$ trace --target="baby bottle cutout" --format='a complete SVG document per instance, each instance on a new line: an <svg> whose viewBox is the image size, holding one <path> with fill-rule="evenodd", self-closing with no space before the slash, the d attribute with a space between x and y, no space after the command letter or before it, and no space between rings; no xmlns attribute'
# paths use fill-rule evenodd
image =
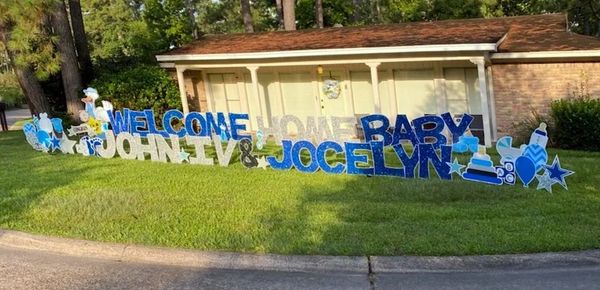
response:
<svg viewBox="0 0 600 290"><path fill-rule="evenodd" d="M539 126L532 134L530 138L529 145L536 144L544 148L546 147L548 140L547 132L546 130L547 126L546 123L541 122Z"/></svg>

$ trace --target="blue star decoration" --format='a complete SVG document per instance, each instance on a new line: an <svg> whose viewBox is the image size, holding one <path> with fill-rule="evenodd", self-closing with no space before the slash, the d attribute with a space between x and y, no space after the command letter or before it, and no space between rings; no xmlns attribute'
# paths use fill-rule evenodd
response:
<svg viewBox="0 0 600 290"><path fill-rule="evenodd" d="M552 193L552 185L557 182L555 182L550 176L547 170L546 172L545 170L544 174L540 175L536 175L536 177L538 181L537 190L544 189L549 192Z"/></svg>
<svg viewBox="0 0 600 290"><path fill-rule="evenodd" d="M59 139L55 136L51 136L53 137L50 139L51 144L50 148L51 146L52 151L56 151L54 150L61 148L61 139Z"/></svg>
<svg viewBox="0 0 600 290"><path fill-rule="evenodd" d="M182 148L180 151L179 155L181 162L187 161L189 164L189 159L190 153L188 153Z"/></svg>
<svg viewBox="0 0 600 290"><path fill-rule="evenodd" d="M456 157L452 163L448 162L446 162L450 168L449 174L451 174L455 172L461 175L461 169L465 167L464 165L459 164L457 159Z"/></svg>
<svg viewBox="0 0 600 290"><path fill-rule="evenodd" d="M566 189L568 190L567 185L565 179L565 177L571 175L576 172L561 168L560 161L557 155L556 154L552 164L553 165L547 166L549 165L544 165L546 170L548 173L550 178L557 183L558 183Z"/></svg>

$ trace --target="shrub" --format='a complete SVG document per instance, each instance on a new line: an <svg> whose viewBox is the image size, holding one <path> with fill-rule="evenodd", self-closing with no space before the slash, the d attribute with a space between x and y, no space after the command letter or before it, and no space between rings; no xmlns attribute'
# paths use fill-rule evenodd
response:
<svg viewBox="0 0 600 290"><path fill-rule="evenodd" d="M176 84L165 71L157 66L151 65L137 65L132 67L122 69L113 72L109 71L104 71L100 72L99 77L92 82L90 86L96 88L100 95L100 99L110 101L116 109L128 108L136 110L153 109L157 117L161 116L167 110L180 107L180 98L178 88Z"/></svg>
<svg viewBox="0 0 600 290"><path fill-rule="evenodd" d="M576 149L596 151L600 151L600 99L595 99L583 96L581 97L571 98L554 101L551 105L551 115L555 124L555 141L560 148L571 149Z"/></svg>
<svg viewBox="0 0 600 290"><path fill-rule="evenodd" d="M552 147L556 145L555 131L554 126L554 120L549 116L540 114L532 108L532 113L530 117L524 120L517 123L513 124L513 144L528 144L532 133L537 129L542 122L547 124L546 130L549 137L548 141L547 146Z"/></svg>
<svg viewBox="0 0 600 290"><path fill-rule="evenodd" d="M24 103L24 96L15 75L7 72L8 73L0 73L0 101L5 103L10 106L18 106Z"/></svg>

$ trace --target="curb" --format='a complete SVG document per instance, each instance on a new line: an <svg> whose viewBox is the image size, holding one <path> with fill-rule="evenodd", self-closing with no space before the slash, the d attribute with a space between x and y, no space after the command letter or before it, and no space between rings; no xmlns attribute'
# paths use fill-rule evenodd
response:
<svg viewBox="0 0 600 290"><path fill-rule="evenodd" d="M600 249L583 251L527 254L435 257L431 256L357 256L311 256L263 254L245 254L225 252L189 250L109 243L41 236L16 231L0 229L0 247L41 251L78 257L176 266L202 268L241 270L262 270L296 272L341 272L366 274L427 272L479 272L497 270L524 270L546 268L592 266L600 265Z"/></svg>
<svg viewBox="0 0 600 290"><path fill-rule="evenodd" d="M227 252L217 252L175 249L98 242L50 237L35 235L14 231L0 229L0 246L17 249L42 251L78 257L115 260L119 261L157 264L186 267L241 270L263 270L297 272L340 272L368 274L368 262L367 257L323 256L292 256L268 254L243 254Z"/></svg>
<svg viewBox="0 0 600 290"><path fill-rule="evenodd" d="M371 257L371 265L373 273L399 273L422 272L470 272L500 270L525 270L547 268L574 267L600 265L600 250L589 250L587 251L564 252L525 254L491 255L471 256L456 256L440 257L426 256L422 257L414 256L407 256L385 257L377 256Z"/></svg>

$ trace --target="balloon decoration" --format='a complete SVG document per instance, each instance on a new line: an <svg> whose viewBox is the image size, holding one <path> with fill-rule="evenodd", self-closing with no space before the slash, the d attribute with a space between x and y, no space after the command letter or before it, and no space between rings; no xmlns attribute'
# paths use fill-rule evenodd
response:
<svg viewBox="0 0 600 290"><path fill-rule="evenodd" d="M536 174L536 166L533 160L527 156L523 155L517 158L515 162L515 169L517 174L519 178L525 186L528 186L531 181L532 181Z"/></svg>

